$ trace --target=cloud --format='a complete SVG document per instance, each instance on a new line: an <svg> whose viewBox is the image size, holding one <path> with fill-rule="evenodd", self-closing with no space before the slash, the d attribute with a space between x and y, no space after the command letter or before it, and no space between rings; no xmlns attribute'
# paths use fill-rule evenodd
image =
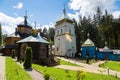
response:
<svg viewBox="0 0 120 80"><path fill-rule="evenodd" d="M20 9L24 8L23 7L23 3L21 2L20 1L17 5L13 6L13 8Z"/></svg>
<svg viewBox="0 0 120 80"><path fill-rule="evenodd" d="M55 24L51 22L50 21L48 25L44 25L36 24L36 29L41 29L44 30L42 29L47 28L47 30L50 28L54 28L55 26L54 27ZM33 28L35 28L35 23L32 23Z"/></svg>
<svg viewBox="0 0 120 80"><path fill-rule="evenodd" d="M117 14L118 15L120 11L118 11L119 6L117 4L116 6L116 1L118 0L70 0L70 2L68 4L69 8L74 11L76 12L74 14L70 14L69 12L69 15L73 17L73 15L75 19L76 17L78 20L78 16L83 16L81 17L86 16L93 16L96 12L98 5L102 11L103 13L105 9L107 9L109 13L113 14L113 16L117 17L119 17L115 15Z"/></svg>
<svg viewBox="0 0 120 80"><path fill-rule="evenodd" d="M5 34L10 34L14 32L15 30L15 29L19 23L23 22L24 18L20 17L15 18L7 15L1 12L0 13L0 21L2 25L2 33Z"/></svg>
<svg viewBox="0 0 120 80"><path fill-rule="evenodd" d="M116 11L112 13L114 18L119 18L120 16L120 10L119 10L117 11Z"/></svg>

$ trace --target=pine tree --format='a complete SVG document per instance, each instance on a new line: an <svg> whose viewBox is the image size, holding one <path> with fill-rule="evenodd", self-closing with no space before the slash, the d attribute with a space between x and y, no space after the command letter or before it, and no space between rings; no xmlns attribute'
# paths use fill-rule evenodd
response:
<svg viewBox="0 0 120 80"><path fill-rule="evenodd" d="M76 20L74 18L73 20L75 29L76 41L76 52L75 56L78 57L79 56L80 48L80 34L79 27Z"/></svg>
<svg viewBox="0 0 120 80"><path fill-rule="evenodd" d="M24 65L23 65L25 69L30 69L32 65L32 48L30 47L26 47L25 54L25 60Z"/></svg>

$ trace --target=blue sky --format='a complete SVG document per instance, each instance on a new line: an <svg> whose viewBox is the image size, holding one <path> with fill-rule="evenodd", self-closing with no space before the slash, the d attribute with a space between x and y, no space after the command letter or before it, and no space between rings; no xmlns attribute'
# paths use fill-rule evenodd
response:
<svg viewBox="0 0 120 80"><path fill-rule="evenodd" d="M21 16L22 18L25 14L26 9L27 11L28 19L32 22L36 21L38 23L42 25L49 24L49 22L55 22L57 19L58 18L62 15L63 4L65 3L67 4L68 2L70 0L0 0L0 6L1 4L0 11L4 13L5 13L5 14L10 16L12 17L16 17ZM12 7L15 6L16 6L20 3L22 3L22 7L20 9ZM68 8L68 7L66 4L66 8Z"/></svg>
<svg viewBox="0 0 120 80"><path fill-rule="evenodd" d="M103 12L106 8L108 11L108 12L114 15L114 18L117 18L120 14L120 0L0 0L0 21L2 25L3 33L6 34L6 33L9 34L13 32L19 23L21 23L24 19L25 12L27 9L27 15L31 25L34 25L34 21L35 22L37 23L37 27L39 28L41 24L41 27L47 27L51 26L53 27L56 21L62 16L62 12L64 3L66 4L66 8L68 16L77 20L78 20L80 15L83 16L91 16L95 14L96 10L97 7L99 6L102 10Z"/></svg>

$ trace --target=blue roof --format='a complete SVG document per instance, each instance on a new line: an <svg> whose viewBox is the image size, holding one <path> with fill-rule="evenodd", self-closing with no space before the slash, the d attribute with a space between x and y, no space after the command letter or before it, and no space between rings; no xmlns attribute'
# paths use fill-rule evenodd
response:
<svg viewBox="0 0 120 80"><path fill-rule="evenodd" d="M40 36L31 36L33 35L30 36L19 41L17 41L17 43L21 43L32 42L44 43L49 44L49 42L44 39Z"/></svg>

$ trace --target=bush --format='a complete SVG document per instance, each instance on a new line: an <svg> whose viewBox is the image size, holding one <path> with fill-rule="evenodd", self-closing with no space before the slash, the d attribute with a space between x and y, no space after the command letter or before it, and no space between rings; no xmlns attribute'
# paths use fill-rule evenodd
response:
<svg viewBox="0 0 120 80"><path fill-rule="evenodd" d="M62 59L58 59L57 57L56 61L59 65L61 60Z"/></svg>
<svg viewBox="0 0 120 80"><path fill-rule="evenodd" d="M20 60L20 62L19 60L20 64L24 61Z"/></svg>
<svg viewBox="0 0 120 80"><path fill-rule="evenodd" d="M86 74L84 71L80 70L81 71L77 71L76 75L76 79L79 80L83 80L85 78Z"/></svg>
<svg viewBox="0 0 120 80"><path fill-rule="evenodd" d="M89 61L89 56L86 56L86 62L88 65Z"/></svg>
<svg viewBox="0 0 120 80"><path fill-rule="evenodd" d="M11 53L11 57L14 58L15 58L15 49L12 49Z"/></svg>
<svg viewBox="0 0 120 80"><path fill-rule="evenodd" d="M49 74L45 74L44 77L45 80L49 80L50 79L50 75Z"/></svg>
<svg viewBox="0 0 120 80"><path fill-rule="evenodd" d="M23 65L25 69L30 69L32 65L32 51L31 47L26 47L25 54L25 60L24 65Z"/></svg>

